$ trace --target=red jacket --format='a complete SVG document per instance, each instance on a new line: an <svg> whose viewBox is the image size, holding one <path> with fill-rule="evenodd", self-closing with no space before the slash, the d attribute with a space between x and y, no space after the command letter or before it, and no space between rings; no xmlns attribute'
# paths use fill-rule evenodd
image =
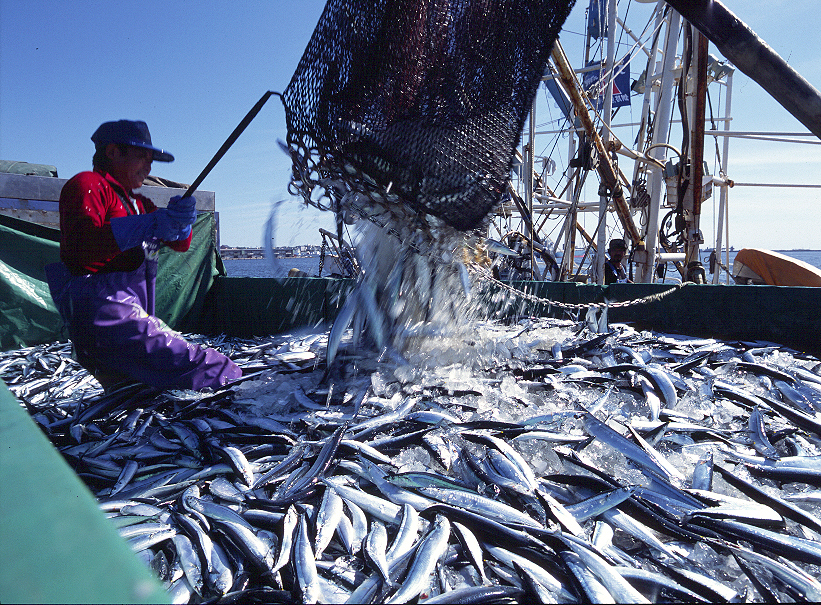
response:
<svg viewBox="0 0 821 605"><path fill-rule="evenodd" d="M82 172L67 181L62 190L59 203L61 236L60 257L73 275L119 271L134 271L144 260L143 250L139 247L123 251L117 246L110 224L111 218L121 217L131 214L151 213L158 208L151 200L139 194L129 194L111 175L98 172ZM172 249L181 252L187 251L191 242L191 234L187 239L165 243ZM124 199L128 201L130 207L127 211Z"/></svg>

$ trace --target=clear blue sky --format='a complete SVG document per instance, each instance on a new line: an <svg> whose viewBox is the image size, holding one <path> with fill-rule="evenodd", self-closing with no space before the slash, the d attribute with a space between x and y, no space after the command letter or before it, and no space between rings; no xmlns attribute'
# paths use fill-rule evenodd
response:
<svg viewBox="0 0 821 605"><path fill-rule="evenodd" d="M55 165L62 178L90 168L93 146L89 138L100 122L122 118L146 120L155 143L176 155L175 163L153 165L154 175L186 183L192 182L246 113L266 90L282 91L288 83L323 8L324 0L287 0L242 2L175 0L127 2L60 0L0 0L0 159ZM200 187L216 193L223 244L256 246L261 244L262 227L274 202L287 198L289 161L275 143L285 136L284 111L274 96ZM810 189L786 190L738 188L731 192L731 243L737 247L791 248L802 247L821 249L821 193ZM820 20L816 0L774 0L764 4L729 0L724 3L817 87L821 88L821 49L817 43ZM821 148L809 145L782 146L733 140L730 147L730 177L740 182L782 182L821 183ZM746 76L736 72L733 100L734 130L800 131L806 130ZM331 226L331 217L292 198L280 210L277 244L319 243L317 226ZM578 0L561 39L568 49L578 48L587 1ZM633 3L627 16L646 14L649 5Z"/></svg>

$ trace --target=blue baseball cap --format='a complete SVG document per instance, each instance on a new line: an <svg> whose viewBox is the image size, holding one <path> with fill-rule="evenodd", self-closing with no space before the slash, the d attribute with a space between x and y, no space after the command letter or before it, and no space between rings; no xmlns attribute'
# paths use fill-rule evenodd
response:
<svg viewBox="0 0 821 605"><path fill-rule="evenodd" d="M174 156L165 150L157 148L152 145L151 137L146 122L142 121L119 120L101 124L91 137L96 146L105 145L109 143L118 143L153 150L153 161L170 162L174 161Z"/></svg>

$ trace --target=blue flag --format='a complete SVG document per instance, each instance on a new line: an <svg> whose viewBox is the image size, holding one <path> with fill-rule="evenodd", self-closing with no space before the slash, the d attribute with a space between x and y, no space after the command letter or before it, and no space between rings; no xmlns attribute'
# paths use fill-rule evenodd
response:
<svg viewBox="0 0 821 605"><path fill-rule="evenodd" d="M614 71L616 75L612 81L613 91L613 108L630 105L631 87L629 65L629 57L625 56L621 61L616 64ZM586 66L599 68L584 73L582 85L590 98L596 105L596 109L600 111L603 107L606 89L604 83L600 82L604 70L602 61L592 61Z"/></svg>
<svg viewBox="0 0 821 605"><path fill-rule="evenodd" d="M608 31L606 19L606 8L604 0L590 0L588 11L588 35L594 39L603 38L607 36Z"/></svg>

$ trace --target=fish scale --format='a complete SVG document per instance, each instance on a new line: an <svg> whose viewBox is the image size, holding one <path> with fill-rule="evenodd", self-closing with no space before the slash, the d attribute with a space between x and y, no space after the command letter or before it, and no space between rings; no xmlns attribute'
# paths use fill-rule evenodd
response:
<svg viewBox="0 0 821 605"><path fill-rule="evenodd" d="M811 368L819 362L780 351L778 370L789 373L794 382L762 387L760 362L725 363L743 357L743 346L717 342L697 354L684 340L613 326L603 339L566 320L532 320L526 325L477 324L459 358L416 366L409 380L397 380L398 360L388 355L378 362L348 357L378 390L362 396L362 373L324 387L313 357L324 358L328 334L313 337L282 335L265 339L222 339L221 345L250 360L255 352L304 350L313 353L278 361L275 355L257 356L252 363L268 365L258 377L228 388L220 399L132 389L105 396L61 342L37 349L48 361L39 364L31 351L0 353L4 379L24 394L39 389L43 398L29 409L116 522L125 524L147 560L173 551L174 538L185 549L185 529L174 511L185 511L203 532L196 540L211 540L211 568L202 567L198 581L189 552L185 563L194 582L162 572L169 591L197 599L217 599L227 592L289 590L291 599L301 599L300 578L309 600L320 599L334 580L331 563L343 555L354 568L373 570L362 547L349 552L354 529L347 514L354 510L361 544L384 521L388 547L385 560L391 580L410 567L437 513L457 523L445 543L466 549L465 535L476 535L470 555L492 584L521 591L533 583L535 570L500 552L517 539L556 562L568 548L615 600L660 586L707 596L735 594L742 584L759 597L755 583L744 570L775 569L782 580L812 590L821 550L819 516L812 483L794 482L780 486L755 473L744 476L742 499L722 508L696 502L683 486L723 491L728 468L782 469L810 482L820 454L815 411L794 393L817 393L817 384L789 367ZM462 450L478 434L507 481L519 481L525 493L531 480L520 473L529 470L560 515L579 513L576 550L559 539L555 527L530 513L523 493L502 490L491 505L488 486L467 471ZM660 385L666 376L678 393L668 390L656 423L641 392L623 380L608 383L582 382L572 372L524 375L523 370L542 364L551 339L580 370L607 372L606 361L630 356L630 364L650 359ZM730 544L755 543L762 549L744 567L733 566L732 580L721 580L713 565L683 558L695 548L705 549L719 560L728 553L714 549L717 533ZM337 489L346 504L344 519L321 550L315 540L323 493ZM629 553L605 543L601 552L588 538L596 524L608 524L650 547ZM459 594L481 594L469 582L483 582L481 573L461 574L444 557L437 568ZM553 599L583 597L566 571L552 569L546 589ZM383 575L357 576L365 593L352 586L337 589L381 601L393 596L379 588ZM747 441L751 425L762 429L778 456L762 457ZM751 525L761 505L773 508L795 525ZM293 411L291 393L307 393L316 402L333 393L328 413L313 404ZM584 468L559 455L571 444L605 480L593 481ZM445 442L455 457L449 469L428 448ZM673 485L645 448L685 477ZM579 486L564 490L541 477L576 477ZM299 540L301 572L286 563L293 559L294 537ZM136 471L118 494L114 492L126 466ZM801 439L801 455L784 448L791 434ZM654 570L653 575L627 571L628 560ZM710 364L715 377L692 371L694 363ZM591 416L585 416L579 401L599 401ZM524 381L537 381L549 388L515 390ZM153 504L138 518L135 497ZM65 367L60 377L47 377L45 367ZM609 432L623 426L635 431L632 438ZM783 563L784 559L806 570L810 580ZM790 527L807 528L800 538L786 534ZM699 588L698 577L712 578L712 588ZM722 476L709 479L709 458ZM316 581L306 555L316 555ZM655 565L659 550L664 552L665 567ZM420 590L435 595L441 588L431 585ZM306 371L294 374L290 365L304 365ZM450 504L432 504L432 493ZM637 464L646 466L651 480L643 476ZM283 392L270 386L290 384Z"/></svg>

